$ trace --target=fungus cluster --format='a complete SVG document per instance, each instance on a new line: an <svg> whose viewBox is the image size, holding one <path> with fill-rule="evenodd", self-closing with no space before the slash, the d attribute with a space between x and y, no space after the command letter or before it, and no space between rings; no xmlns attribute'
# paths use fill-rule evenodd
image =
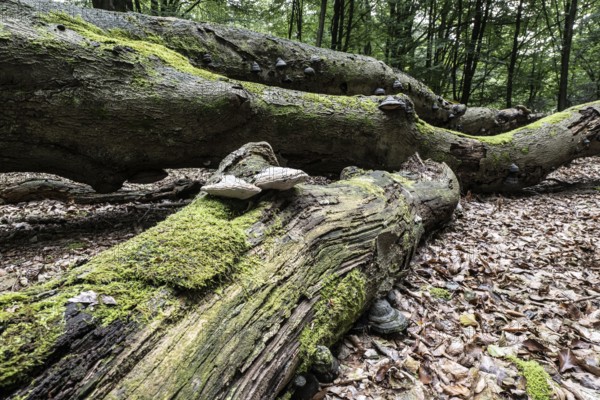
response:
<svg viewBox="0 0 600 400"><path fill-rule="evenodd" d="M232 175L224 175L217 183L206 185L201 190L214 196L238 199L243 200L249 199L264 190L272 189L282 191L289 190L297 184L306 181L309 177L304 171L296 169L271 166L266 168L259 173L250 178L250 182Z"/></svg>

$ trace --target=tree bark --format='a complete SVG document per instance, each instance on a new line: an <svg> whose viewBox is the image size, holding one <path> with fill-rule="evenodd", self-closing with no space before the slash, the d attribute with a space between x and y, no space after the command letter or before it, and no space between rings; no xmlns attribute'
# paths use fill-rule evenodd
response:
<svg viewBox="0 0 600 400"><path fill-rule="evenodd" d="M327 11L327 0L321 0L319 17L319 21L316 38L316 47L321 47L322 43L323 36L325 24L325 20Z"/></svg>
<svg viewBox="0 0 600 400"><path fill-rule="evenodd" d="M560 74L558 98L558 110L561 111L568 107L568 99L567 95L568 85L568 77L570 57L574 26L577 9L577 0L568 0L565 4L565 16L563 33L561 47L561 55Z"/></svg>
<svg viewBox="0 0 600 400"><path fill-rule="evenodd" d="M150 230L72 270L59 280L21 292L0 295L0 389L8 398L59 399L171 398L176 399L272 399L285 388L299 366L309 368L316 345L330 346L351 326L375 297L385 294L403 273L423 232L429 232L448 220L459 200L458 183L449 167L413 157L399 173L346 169L344 180L325 186L303 184L287 192L265 192L250 202L217 199L201 195L193 203ZM244 176L275 162L275 156L267 143L252 143L226 157L218 172ZM95 293L99 304L72 302L82 292Z"/></svg>
<svg viewBox="0 0 600 400"><path fill-rule="evenodd" d="M53 173L92 185L99 193L117 190L124 181L141 173L167 168L196 167L214 162L249 140L268 140L291 166L300 167L311 173L337 173L347 165L378 169L395 170L415 152L432 159L446 162L457 174L464 188L485 191L515 191L537 183L549 172L575 158L597 154L600 149L598 138L599 104L581 106L512 132L490 138L472 137L426 124L414 112L420 97L397 96L407 104L403 110L385 111L378 109L378 97L359 96L349 97L319 95L225 78L196 67L178 53L156 43L131 39L120 31L103 31L65 14L50 14L10 1L0 5L5 15L15 15L5 20L0 43L0 56L3 112L0 116L0 170L5 171L40 171ZM131 15L125 24L119 14L107 14L96 9L84 17L101 25L131 27L132 21L138 26L160 26L166 38L169 25L179 34L181 26L208 28L191 22ZM350 63L385 72L386 66L369 58L330 52L332 58ZM219 42L248 39L248 31L220 28L231 36L220 36ZM484 120L514 122L522 110L485 116ZM408 88L412 93L426 93L426 87L417 83ZM511 163L521 168L517 176L508 176ZM272 68L265 76L291 73ZM316 48L298 44L297 52ZM456 123L454 119L445 114L446 124ZM345 69L345 74L357 73L354 69ZM358 77L345 81L361 83Z"/></svg>
<svg viewBox="0 0 600 400"><path fill-rule="evenodd" d="M517 9L517 13L515 23L515 30L513 36L513 41L509 64L508 68L507 81L506 108L512 108L513 85L516 65L517 56L519 48L519 39L521 21L523 8L524 0L519 0L519 4Z"/></svg>

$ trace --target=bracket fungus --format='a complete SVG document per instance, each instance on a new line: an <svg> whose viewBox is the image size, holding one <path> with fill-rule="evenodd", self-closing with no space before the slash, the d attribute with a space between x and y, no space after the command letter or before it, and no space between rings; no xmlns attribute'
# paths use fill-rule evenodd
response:
<svg viewBox="0 0 600 400"><path fill-rule="evenodd" d="M385 95L385 90L382 88L376 88L374 92L374 95L378 95L377 96L381 95Z"/></svg>
<svg viewBox="0 0 600 400"><path fill-rule="evenodd" d="M387 111L397 110L398 109L402 109L406 111L406 103L402 100L393 97L393 96L389 96L379 104L379 109Z"/></svg>
<svg viewBox="0 0 600 400"><path fill-rule="evenodd" d="M238 199L243 200L247 199L261 192L263 190L258 187L232 175L224 175L220 181L214 184L206 185L202 187L202 191L214 196Z"/></svg>
<svg viewBox="0 0 600 400"><path fill-rule="evenodd" d="M310 177L303 170L272 166L265 169L253 177L254 185L262 189L273 189L282 191L290 189L297 184L305 181Z"/></svg>
<svg viewBox="0 0 600 400"><path fill-rule="evenodd" d="M261 68L259 64L256 61L252 63L251 68L251 72L256 74L261 72Z"/></svg>
<svg viewBox="0 0 600 400"><path fill-rule="evenodd" d="M281 58L277 58L275 66L276 68L281 69L285 68L287 65L287 63Z"/></svg>
<svg viewBox="0 0 600 400"><path fill-rule="evenodd" d="M315 359L313 364L311 370L320 382L328 383L333 382L339 373L339 361L334 357L329 348L319 345L316 348Z"/></svg>
<svg viewBox="0 0 600 400"><path fill-rule="evenodd" d="M304 74L308 76L313 76L315 75L315 71L312 67L308 67L304 69Z"/></svg>
<svg viewBox="0 0 600 400"><path fill-rule="evenodd" d="M372 305L369 311L368 319L370 327L376 332L383 334L387 334L398 333L406 330L409 324L409 320L401 313L396 309L392 307L386 299L379 299Z"/></svg>

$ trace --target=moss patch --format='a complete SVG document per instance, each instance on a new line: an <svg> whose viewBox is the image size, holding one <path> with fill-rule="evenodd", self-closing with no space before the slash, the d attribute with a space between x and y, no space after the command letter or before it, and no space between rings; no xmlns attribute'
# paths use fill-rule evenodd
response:
<svg viewBox="0 0 600 400"><path fill-rule="evenodd" d="M74 250L81 249L85 248L87 245L85 242L75 241L74 242L68 243L65 247L70 250Z"/></svg>
<svg viewBox="0 0 600 400"><path fill-rule="evenodd" d="M169 66L182 72L197 76L206 79L215 80L221 77L219 75L194 67L187 58L159 43L142 40L132 39L129 33L120 29L114 29L109 31L105 31L96 26L85 21L79 16L72 16L63 12L52 12L42 16L43 21L50 23L62 24L86 38L102 44L100 50L117 46L129 47L145 57L156 56Z"/></svg>
<svg viewBox="0 0 600 400"><path fill-rule="evenodd" d="M524 361L512 355L505 357L515 364L526 380L526 389L527 393L532 400L550 400L553 392L550 383L551 378L550 377L540 364L534 361Z"/></svg>
<svg viewBox="0 0 600 400"><path fill-rule="evenodd" d="M442 288L434 287L428 290L430 294L434 297L445 300L450 300L451 298L451 293L447 290Z"/></svg>
<svg viewBox="0 0 600 400"><path fill-rule="evenodd" d="M5 28L4 23L3 25L0 21L0 39L10 39L11 37L11 33Z"/></svg>
<svg viewBox="0 0 600 400"><path fill-rule="evenodd" d="M181 211L168 217L164 222L146 231L125 243L94 258L88 265L89 272L84 275L84 280L95 283L104 283L127 280L141 280L156 286L165 285L181 289L204 289L218 277L231 275L248 247L245 230L258 219L261 212L260 208L236 218L235 202L226 203L205 197L198 199Z"/></svg>
<svg viewBox="0 0 600 400"><path fill-rule="evenodd" d="M562 121L566 119L571 116L574 110L575 109L571 108L564 111L555 113L551 115L534 122L522 128L529 129L537 129L542 127L547 124L554 124Z"/></svg>
<svg viewBox="0 0 600 400"><path fill-rule="evenodd" d="M311 364L316 352L317 345L330 346L338 340L341 336L353 323L355 319L362 311L366 301L366 278L363 273L355 269L342 278L336 278L325 285L321 292L321 297L315 306L315 311L313 322L304 329L300 336L301 354L303 360L302 367L306 368Z"/></svg>

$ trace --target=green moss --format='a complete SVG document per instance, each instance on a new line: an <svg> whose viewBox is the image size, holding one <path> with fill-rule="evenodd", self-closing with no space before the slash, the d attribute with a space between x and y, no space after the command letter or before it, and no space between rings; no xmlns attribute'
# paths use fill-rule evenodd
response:
<svg viewBox="0 0 600 400"><path fill-rule="evenodd" d="M329 108L333 108L334 104L332 100L327 95L305 92L307 93L303 93L302 97L303 99L312 103L316 103L321 104L325 107Z"/></svg>
<svg viewBox="0 0 600 400"><path fill-rule="evenodd" d="M230 276L248 248L245 230L257 219L261 212L260 208L235 218L235 202L227 203L206 197L198 199L181 211L168 217L164 222L146 231L125 243L94 258L88 265L89 272L85 274L85 280L94 283L104 283L127 280L141 280L154 285L165 285L181 289L203 289L214 282L216 278ZM120 266L119 270L114 269L115 264Z"/></svg>
<svg viewBox="0 0 600 400"><path fill-rule="evenodd" d="M512 355L505 357L515 364L526 380L526 390L529 396L533 400L550 400L553 392L550 383L551 379L549 375L540 364L535 361L524 361Z"/></svg>
<svg viewBox="0 0 600 400"><path fill-rule="evenodd" d="M436 132L435 128L421 119L417 119L415 125L420 134L427 135L432 134Z"/></svg>
<svg viewBox="0 0 600 400"><path fill-rule="evenodd" d="M451 298L451 293L447 290L442 288L434 287L428 290L430 294L434 297L445 300L450 300Z"/></svg>
<svg viewBox="0 0 600 400"><path fill-rule="evenodd" d="M523 154L528 154L529 152L529 146L525 146L527 147L524 147L520 149Z"/></svg>
<svg viewBox="0 0 600 400"><path fill-rule="evenodd" d="M555 113L551 115L534 122L522 128L517 130L526 129L537 129L542 127L547 124L554 124L562 121L566 119L572 115L573 108L560 112Z"/></svg>
<svg viewBox="0 0 600 400"><path fill-rule="evenodd" d="M343 181L345 184L357 187L363 189L368 192L376 196L382 196L385 194L385 190L380 186L374 183L368 176L364 175L359 175L353 177L350 179Z"/></svg>
<svg viewBox="0 0 600 400"><path fill-rule="evenodd" d="M9 39L11 38L11 34L10 31L7 30L4 25L0 21L0 39Z"/></svg>
<svg viewBox="0 0 600 400"><path fill-rule="evenodd" d="M130 33L119 29L114 29L107 32L85 21L79 16L74 17L64 12L51 12L42 17L46 22L53 23L60 23L73 30L86 38L104 44L100 49L113 48L118 45L128 47L133 49L140 54L146 57L155 56L159 58L168 65L182 72L197 76L206 79L215 80L221 77L219 75L194 67L187 58L161 44L149 41L132 39Z"/></svg>
<svg viewBox="0 0 600 400"><path fill-rule="evenodd" d="M64 310L68 299L84 291L94 290L98 295L106 295L115 298L116 305L99 304L85 309L90 315L90 322L102 325L132 317L141 322L164 317L163 312L168 309L170 315L176 315L185 300L176 294L183 290L200 290L228 279L238 271L256 269L258 259L244 254L248 248L245 230L257 221L262 212L262 206L245 214L241 212L241 203L219 201L202 196L185 208L154 227L126 242L93 258L89 263L68 272L64 278L17 293L7 293L0 296L0 388L8 386L27 378L29 372L34 368L42 365L65 330Z"/></svg>
<svg viewBox="0 0 600 400"><path fill-rule="evenodd" d="M84 242L75 241L66 245L66 248L70 250L75 250L84 248L88 245Z"/></svg>
<svg viewBox="0 0 600 400"><path fill-rule="evenodd" d="M514 130L500 134L491 136L477 136L465 134L460 132L450 131L455 135L473 139L492 145L501 145L509 143L512 141L516 133L524 132L534 130L542 127L545 125L551 125L562 121L573 115L573 112L585 107L585 105L579 105L566 110L565 111L556 113L523 127L518 128ZM426 124L425 128L417 126L420 131L426 131L426 129L429 125L425 123L422 124ZM520 150L524 153L524 148ZM436 128L430 128L434 130Z"/></svg>
<svg viewBox="0 0 600 400"><path fill-rule="evenodd" d="M303 369L311 365L316 352L316 345L329 346L336 342L347 329L351 326L355 319L362 311L366 301L365 289L366 285L366 278L363 273L355 269L342 278L335 278L328 282L321 291L321 297L315 306L315 311L313 322L304 329L300 336L301 356L303 360Z"/></svg>
<svg viewBox="0 0 600 400"><path fill-rule="evenodd" d="M147 316L152 312L148 304L151 298L156 298L156 291L141 282L116 282L104 285L79 284L66 287L59 285L38 287L27 291L0 295L0 324L4 329L0 335L0 388L11 385L25 378L30 370L43 364L46 357L53 349L57 341L65 331L64 311L68 299L84 291L92 290L99 294L111 296L117 300L117 306L99 304L87 310L90 322L95 321L99 324L107 325L117 319L122 319L129 315L132 310L138 311L137 316Z"/></svg>

